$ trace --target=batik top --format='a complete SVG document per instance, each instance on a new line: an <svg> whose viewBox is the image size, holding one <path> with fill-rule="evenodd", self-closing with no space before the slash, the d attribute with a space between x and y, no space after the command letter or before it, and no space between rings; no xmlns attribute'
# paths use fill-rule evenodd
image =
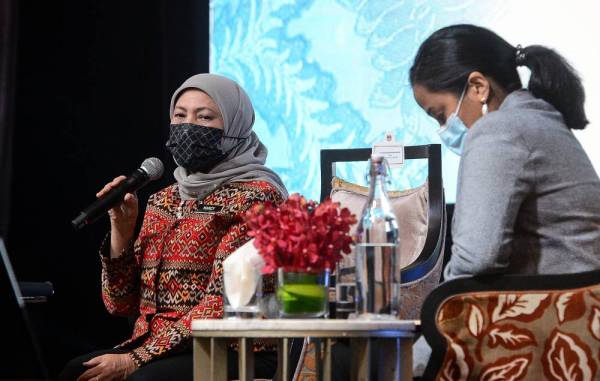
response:
<svg viewBox="0 0 600 381"><path fill-rule="evenodd" d="M110 259L110 239L106 239L101 250L102 272L102 292L103 300L109 312L116 315L131 316L139 315L135 323L132 337L119 347L133 348L129 354L138 367L173 351L177 351L189 346L191 335L191 320L196 319L222 317L222 261L231 253L250 239L244 221L244 214L251 206L268 201L278 203L283 199L273 186L263 181L229 183L222 186L201 200L181 200L177 183L164 189L149 198L141 230L135 243L118 258Z"/></svg>

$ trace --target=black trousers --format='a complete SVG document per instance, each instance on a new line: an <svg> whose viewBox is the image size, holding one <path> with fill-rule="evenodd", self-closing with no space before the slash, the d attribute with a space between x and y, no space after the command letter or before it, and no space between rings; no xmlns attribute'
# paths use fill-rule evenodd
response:
<svg viewBox="0 0 600 381"><path fill-rule="evenodd" d="M156 381L184 381L193 379L193 363L192 352L188 351L171 355L149 363L138 369L128 377L127 381L145 381L149 380ZM72 381L77 379L87 368L83 363L97 356L112 353L119 354L128 352L127 350L119 349L109 349L92 352L75 358L69 361L61 373L58 379ZM255 354L255 377L270 379L274 377L277 365L277 354L274 352L259 352ZM228 379L238 379L238 353L234 351L228 350Z"/></svg>

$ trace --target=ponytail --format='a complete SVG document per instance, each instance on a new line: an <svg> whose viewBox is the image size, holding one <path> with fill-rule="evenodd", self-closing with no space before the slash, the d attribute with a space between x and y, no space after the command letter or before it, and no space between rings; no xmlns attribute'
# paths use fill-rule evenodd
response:
<svg viewBox="0 0 600 381"><path fill-rule="evenodd" d="M584 129L588 123L584 108L585 94L581 81L575 71L564 58L553 50L539 45L534 45L521 49L517 46L516 59L517 63L529 68L531 72L528 89L535 97L543 99L556 108L563 116L566 125L572 129Z"/></svg>
<svg viewBox="0 0 600 381"><path fill-rule="evenodd" d="M419 84L431 91L441 91L450 92L459 96L470 73L477 71L494 79L503 90L507 93L520 89L522 85L517 70L517 66L527 66L531 71L528 89L533 95L546 101L561 113L567 126L572 129L583 129L588 123L584 109L585 96L581 81L571 66L559 54L548 48L534 45L524 48L514 47L491 30L473 25L464 24L451 26L440 29L427 38L419 48L409 74L411 85Z"/></svg>

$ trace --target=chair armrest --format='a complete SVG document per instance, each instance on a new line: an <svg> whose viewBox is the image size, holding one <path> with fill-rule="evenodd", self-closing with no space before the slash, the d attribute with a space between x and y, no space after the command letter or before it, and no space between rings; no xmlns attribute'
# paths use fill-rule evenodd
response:
<svg viewBox="0 0 600 381"><path fill-rule="evenodd" d="M19 288L20 288L23 301L30 303L35 303L46 302L48 297L52 296L54 293L54 289L52 283L48 281L44 282L18 282Z"/></svg>

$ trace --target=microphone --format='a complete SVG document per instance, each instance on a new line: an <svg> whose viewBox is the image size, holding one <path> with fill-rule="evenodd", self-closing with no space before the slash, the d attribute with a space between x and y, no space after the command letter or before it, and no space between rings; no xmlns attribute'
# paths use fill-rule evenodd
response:
<svg viewBox="0 0 600 381"><path fill-rule="evenodd" d="M160 159L152 157L144 160L141 166L119 184L106 193L85 209L71 222L74 228L78 230L94 222L108 212L108 210L123 201L125 194L134 192L146 185L150 181L159 179L163 175L164 167Z"/></svg>

